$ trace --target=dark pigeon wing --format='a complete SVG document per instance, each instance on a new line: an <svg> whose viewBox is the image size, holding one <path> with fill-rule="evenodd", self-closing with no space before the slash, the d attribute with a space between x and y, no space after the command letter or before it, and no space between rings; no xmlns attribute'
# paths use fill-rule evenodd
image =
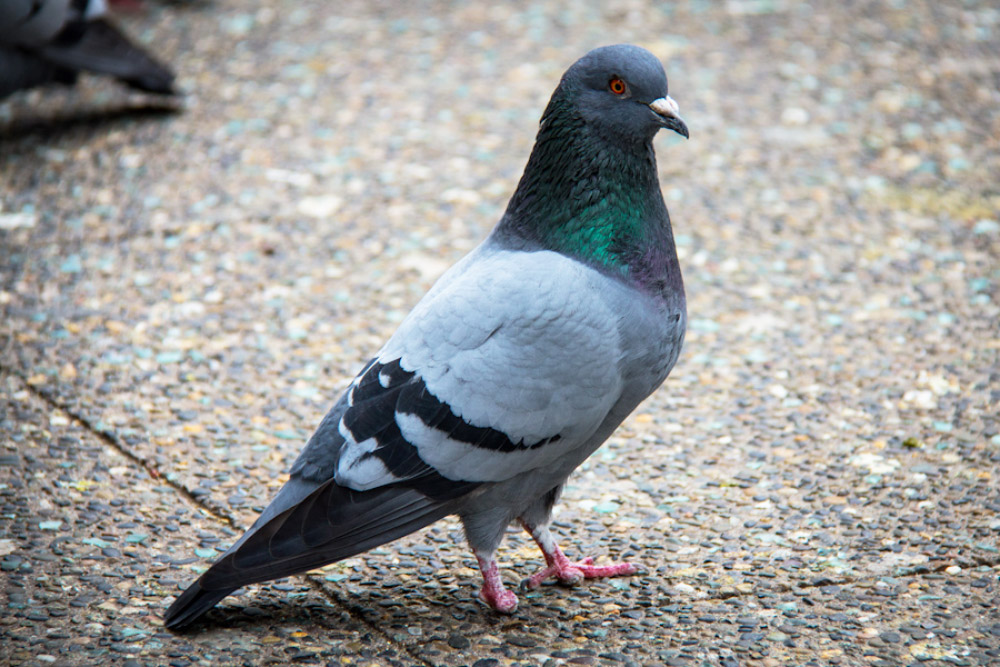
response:
<svg viewBox="0 0 1000 667"><path fill-rule="evenodd" d="M72 70L82 70L111 75L140 90L163 94L173 94L174 73L134 44L117 28L102 18L88 21L73 23L67 26L54 42L36 49L39 55L53 64Z"/></svg>
<svg viewBox="0 0 1000 667"><path fill-rule="evenodd" d="M0 47L0 100L20 90L28 89L48 83L59 83L69 85L75 83L77 77L75 71L60 67L30 53L14 48L8 48Z"/></svg>

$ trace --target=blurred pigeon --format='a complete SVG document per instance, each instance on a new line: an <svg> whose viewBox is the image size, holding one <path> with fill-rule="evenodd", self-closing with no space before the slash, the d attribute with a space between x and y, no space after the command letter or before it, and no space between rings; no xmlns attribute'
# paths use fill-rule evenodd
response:
<svg viewBox="0 0 1000 667"><path fill-rule="evenodd" d="M293 466L290 479L249 530L170 606L164 618L167 628L187 626L236 588L321 567L399 538L453 513L459 516L485 579L479 597L496 611L512 613L518 598L501 581L495 554L508 524L517 520L537 542L548 565L525 583L534 588L550 577L565 583L636 572L632 564L594 565L592 558L573 563L563 554L549 529L551 511L566 479L666 377L678 358L686 325L685 296L668 213L659 188L652 138L663 127L688 136L659 60L639 46L619 45L592 50L565 72L542 117L534 148L507 210L488 238L440 278L327 414Z"/></svg>
<svg viewBox="0 0 1000 667"><path fill-rule="evenodd" d="M107 9L105 0L0 0L0 99L16 91L52 82L73 85L80 71L112 75L132 87L145 91L172 95L173 72L134 45L104 16Z"/></svg>

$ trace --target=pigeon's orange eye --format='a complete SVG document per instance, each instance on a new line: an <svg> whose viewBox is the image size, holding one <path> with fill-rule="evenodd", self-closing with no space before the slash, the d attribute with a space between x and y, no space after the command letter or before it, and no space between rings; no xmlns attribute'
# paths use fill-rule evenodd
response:
<svg viewBox="0 0 1000 667"><path fill-rule="evenodd" d="M621 79L616 77L611 79L608 84L610 91L617 95L621 95L625 93L627 89L625 82Z"/></svg>

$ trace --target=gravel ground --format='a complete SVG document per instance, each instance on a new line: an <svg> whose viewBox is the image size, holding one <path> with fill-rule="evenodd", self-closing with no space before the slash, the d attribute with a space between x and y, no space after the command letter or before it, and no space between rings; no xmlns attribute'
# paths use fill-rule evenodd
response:
<svg viewBox="0 0 1000 667"><path fill-rule="evenodd" d="M661 4L634 1L503 4L227 0L202 4L150 4L121 22L177 70L184 99L169 104L88 76L75 90L34 90L0 102L0 615L0 660L15 665L72 664L647 665L991 665L1000 658L1000 13L991 2L798 3L758 0ZM512 618L497 617L475 602L478 573L454 520L308 576L243 589L186 636L164 632L158 617L174 595L247 526L284 480L286 468L334 398L438 275L484 236L503 210L530 149L538 117L562 70L589 48L622 40L643 45L661 57L693 139L658 138L660 177L673 217L689 295L690 334L673 376L571 480L556 525L568 553L632 559L644 569L638 577L532 591ZM527 538L512 531L500 563L512 583L539 568L541 557Z"/></svg>

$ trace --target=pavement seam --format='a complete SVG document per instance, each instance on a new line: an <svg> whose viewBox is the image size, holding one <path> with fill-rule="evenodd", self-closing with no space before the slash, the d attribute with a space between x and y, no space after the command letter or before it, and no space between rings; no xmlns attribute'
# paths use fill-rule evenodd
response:
<svg viewBox="0 0 1000 667"><path fill-rule="evenodd" d="M335 592L328 589L321 581L310 575L305 575L305 579L313 588L338 605L359 622L381 635L391 644L414 660L427 667L439 667L436 663L431 662L413 651L407 646L394 640L388 633L366 619L360 606L350 603Z"/></svg>
<svg viewBox="0 0 1000 667"><path fill-rule="evenodd" d="M98 428L92 420L56 398L49 392L28 383L24 375L15 370L7 370L11 375L20 381L24 388L51 407L60 410L72 419L78 422L88 431L133 463L141 467L153 479L166 484L185 497L195 505L235 528L239 528L235 519L231 516L207 505L201 501L184 486L162 474L153 464L137 455L127 447L113 431Z"/></svg>
<svg viewBox="0 0 1000 667"><path fill-rule="evenodd" d="M17 370L0 368L0 371L16 379L23 388L53 408L64 412L67 416L81 424L84 428L130 461L144 469L152 478L166 484L210 516L227 524L234 529L243 530L233 517L211 505L204 503L183 485L162 475L155 466L130 450L113 431L97 428L93 421L57 399L49 392L28 383L26 377ZM348 602L326 587L313 576L305 574L301 577L318 592L342 609L358 622L381 636L390 644L412 659L427 667L438 667L433 663L414 652L407 646L394 640L386 631L366 619L361 608Z"/></svg>

